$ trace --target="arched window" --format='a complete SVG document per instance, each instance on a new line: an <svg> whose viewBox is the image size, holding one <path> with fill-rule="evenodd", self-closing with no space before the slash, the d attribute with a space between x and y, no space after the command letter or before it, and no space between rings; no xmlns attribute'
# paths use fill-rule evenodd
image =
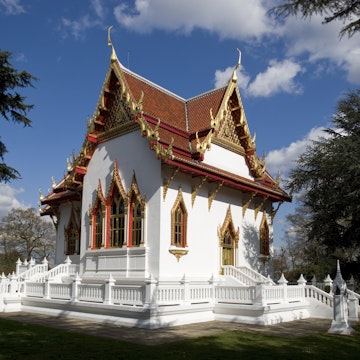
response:
<svg viewBox="0 0 360 360"><path fill-rule="evenodd" d="M74 212L72 211L70 219L67 228L65 228L65 253L66 255L70 255L79 254L80 252L80 227L77 221L76 220Z"/></svg>
<svg viewBox="0 0 360 360"><path fill-rule="evenodd" d="M144 228L145 206L145 200L142 198L138 187L136 178L134 173L132 178L132 182L128 194L128 199L130 199L129 210L129 217L128 221L129 227L129 238L128 247L135 247L139 246L144 243Z"/></svg>
<svg viewBox="0 0 360 360"><path fill-rule="evenodd" d="M232 218L230 205L227 212L223 225L219 229L219 239L221 255L221 266L230 265L236 266L236 262L235 251L238 245L239 237L239 229L235 230Z"/></svg>
<svg viewBox="0 0 360 360"><path fill-rule="evenodd" d="M125 209L124 200L118 191L115 191L112 201L111 205L110 220L110 247L122 247L124 243L125 239Z"/></svg>
<svg viewBox="0 0 360 360"><path fill-rule="evenodd" d="M118 168L117 162L114 160L114 168L112 178L106 200L106 231L105 248L112 247L121 247L126 244L127 238L126 234L127 228L128 198L123 186Z"/></svg>
<svg viewBox="0 0 360 360"><path fill-rule="evenodd" d="M131 209L131 245L134 246L139 246L142 242L142 212L141 205L139 201L136 197L137 196L132 196L131 205L130 203Z"/></svg>
<svg viewBox="0 0 360 360"><path fill-rule="evenodd" d="M269 235L269 228L266 217L266 213L264 212L260 227L260 255L262 255L269 256L270 252Z"/></svg>
<svg viewBox="0 0 360 360"><path fill-rule="evenodd" d="M101 248L103 241L103 214L102 207L100 206L97 207L95 214L95 236L94 247L98 249Z"/></svg>
<svg viewBox="0 0 360 360"><path fill-rule="evenodd" d="M90 211L91 217L91 221L90 223L92 227L92 238L91 249L98 249L104 246L104 231L103 226L104 228L105 205L105 200L102 192L100 180L99 182L97 194L94 205Z"/></svg>
<svg viewBox="0 0 360 360"><path fill-rule="evenodd" d="M172 246L184 248L187 247L187 211L183 200L181 187L178 194L178 195L171 212L171 244Z"/></svg>

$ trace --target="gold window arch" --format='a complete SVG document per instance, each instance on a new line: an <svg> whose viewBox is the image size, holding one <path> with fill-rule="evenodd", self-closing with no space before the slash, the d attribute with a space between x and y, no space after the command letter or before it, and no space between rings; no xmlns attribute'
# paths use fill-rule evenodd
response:
<svg viewBox="0 0 360 360"><path fill-rule="evenodd" d="M183 248L187 247L187 219L188 215L186 207L183 198L182 193L182 189L180 188L176 199L171 211L171 245L177 247Z"/></svg>
<svg viewBox="0 0 360 360"><path fill-rule="evenodd" d="M116 161L115 160L113 174L107 197L106 206L106 212L108 215L106 218L107 230L108 228L106 239L106 248L111 247L122 247L126 242L127 221L128 205L128 198L121 181Z"/></svg>
<svg viewBox="0 0 360 360"><path fill-rule="evenodd" d="M105 198L104 198L100 181L99 182L97 193L91 212L92 237L91 246L92 249L98 249L104 246L104 229L105 207Z"/></svg>
<svg viewBox="0 0 360 360"><path fill-rule="evenodd" d="M227 212L223 225L219 228L218 232L219 242L221 253L221 266L230 265L236 266L236 262L235 251L238 246L239 236L239 227L236 231L232 219L231 209L229 205Z"/></svg>
<svg viewBox="0 0 360 360"><path fill-rule="evenodd" d="M145 211L145 207L146 201L142 198L137 182L136 177L134 172L133 176L132 181L130 188L128 192L129 206L128 224L129 228L129 236L128 247L137 247L144 243L144 227Z"/></svg>
<svg viewBox="0 0 360 360"><path fill-rule="evenodd" d="M74 209L72 209L69 221L67 226L64 230L65 236L65 255L72 255L79 254L80 252L80 224L79 217L75 215Z"/></svg>
<svg viewBox="0 0 360 360"><path fill-rule="evenodd" d="M265 213L264 211L260 226L260 237L259 235L260 241L260 255L262 255L269 256L270 252L269 232L269 228L266 215L266 211Z"/></svg>

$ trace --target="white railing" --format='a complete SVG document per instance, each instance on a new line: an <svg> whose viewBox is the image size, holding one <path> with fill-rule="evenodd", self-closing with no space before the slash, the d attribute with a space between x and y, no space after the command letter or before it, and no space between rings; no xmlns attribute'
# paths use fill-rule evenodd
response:
<svg viewBox="0 0 360 360"><path fill-rule="evenodd" d="M244 272L241 269L237 268L233 267L235 266L225 265L227 266L223 266L223 272L225 276L230 276L234 278L241 283L246 286L253 286L260 282L255 279L249 274ZM243 267L246 269L248 268Z"/></svg>
<svg viewBox="0 0 360 360"><path fill-rule="evenodd" d="M48 270L48 264L46 263L42 263L44 264L38 264L25 271L19 275L19 279L22 280L34 280L42 277Z"/></svg>
<svg viewBox="0 0 360 360"><path fill-rule="evenodd" d="M81 301L92 302L96 302L100 303L104 302L105 286L102 284L79 284L78 287L78 300Z"/></svg>
<svg viewBox="0 0 360 360"><path fill-rule="evenodd" d="M191 303L208 303L213 301L214 297L214 287L211 285L190 285L190 295Z"/></svg>
<svg viewBox="0 0 360 360"><path fill-rule="evenodd" d="M333 296L330 294L312 285L307 285L305 288L305 297L314 299L330 307L334 306L333 305Z"/></svg>
<svg viewBox="0 0 360 360"><path fill-rule="evenodd" d="M241 266L236 268L234 268L246 275L250 278L256 283L265 282L269 281L269 279L256 271L246 266Z"/></svg>
<svg viewBox="0 0 360 360"><path fill-rule="evenodd" d="M144 304L145 296L145 290L144 286L122 286L114 285L111 290L111 295L112 303L115 304L122 305L141 306Z"/></svg>
<svg viewBox="0 0 360 360"><path fill-rule="evenodd" d="M49 296L51 299L55 299L70 300L72 295L72 284L56 283L52 283L54 284L49 284L50 287L49 292Z"/></svg>
<svg viewBox="0 0 360 360"><path fill-rule="evenodd" d="M45 283L31 282L26 282L25 284L24 291L25 295L31 297L45 298Z"/></svg>
<svg viewBox="0 0 360 360"><path fill-rule="evenodd" d="M174 305L181 304L183 303L185 298L184 295L184 287L180 285L162 285L157 287L156 296L157 304L161 306L162 305Z"/></svg>
<svg viewBox="0 0 360 360"><path fill-rule="evenodd" d="M44 282L46 278L47 279L55 279L64 276L75 276L78 271L79 273L79 265L73 264L59 264L54 268L45 273L44 273L36 279L39 282Z"/></svg>
<svg viewBox="0 0 360 360"><path fill-rule="evenodd" d="M245 304L253 304L255 300L255 286L248 287L246 286L242 287L236 286L220 286L215 288L215 296L216 302L221 303Z"/></svg>

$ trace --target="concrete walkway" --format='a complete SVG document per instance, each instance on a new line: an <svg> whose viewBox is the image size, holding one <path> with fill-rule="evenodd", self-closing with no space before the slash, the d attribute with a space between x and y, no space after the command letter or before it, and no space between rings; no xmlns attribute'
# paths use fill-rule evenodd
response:
<svg viewBox="0 0 360 360"><path fill-rule="evenodd" d="M297 337L309 335L317 333L326 333L331 325L331 320L317 319L307 319L267 326L232 323L217 321L207 322L152 330L113 325L83 320L21 312L13 312L11 313L0 313L0 318L35 324L71 331L106 337L146 345L154 345L186 339L212 335L225 331L231 330L290 337Z"/></svg>

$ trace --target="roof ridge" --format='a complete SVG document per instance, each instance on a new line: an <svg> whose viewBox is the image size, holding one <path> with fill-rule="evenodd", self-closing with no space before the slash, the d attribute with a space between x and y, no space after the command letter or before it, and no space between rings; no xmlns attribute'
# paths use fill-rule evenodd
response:
<svg viewBox="0 0 360 360"><path fill-rule="evenodd" d="M204 97L210 94L215 92L220 91L228 87L228 84L225 85L220 87L212 89L198 95L197 95L185 100L186 102L187 103L188 103L192 101L196 100L202 97Z"/></svg>
<svg viewBox="0 0 360 360"><path fill-rule="evenodd" d="M184 98L159 85L148 79L131 70L126 67L119 61L118 62L122 71L126 72L130 75L131 75L140 80L145 82L163 92L168 94L173 97L185 103L187 100Z"/></svg>

